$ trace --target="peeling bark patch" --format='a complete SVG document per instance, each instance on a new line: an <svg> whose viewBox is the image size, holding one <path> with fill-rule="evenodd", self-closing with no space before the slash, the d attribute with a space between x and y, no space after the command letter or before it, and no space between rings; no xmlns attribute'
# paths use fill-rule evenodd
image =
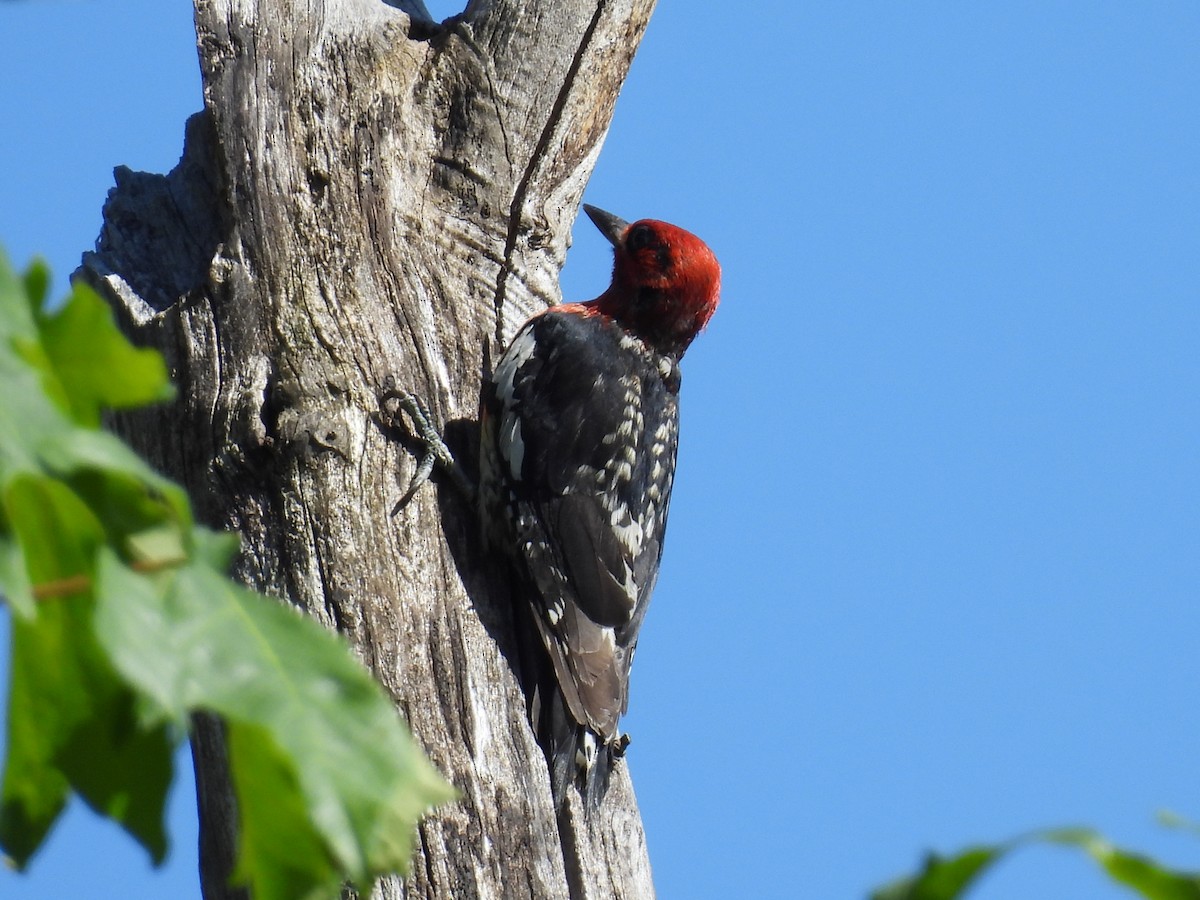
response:
<svg viewBox="0 0 1200 900"><path fill-rule="evenodd" d="M222 241L221 224L223 214L215 167L211 120L204 112L188 119L184 153L176 167L166 176L134 171L120 165L114 170L115 186L110 190L104 206L105 220L96 243L96 254L88 254L84 264L98 275L117 274L128 283L140 297L160 313L207 285L211 263Z"/></svg>

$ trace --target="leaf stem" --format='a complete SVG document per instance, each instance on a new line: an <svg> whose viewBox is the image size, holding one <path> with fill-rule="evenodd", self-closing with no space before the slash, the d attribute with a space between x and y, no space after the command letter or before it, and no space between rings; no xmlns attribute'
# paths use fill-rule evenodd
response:
<svg viewBox="0 0 1200 900"><path fill-rule="evenodd" d="M55 599L84 591L92 586L92 577L81 574L38 584L32 587L32 594L35 600ZM134 561L128 564L132 570L142 573L152 573L177 567L187 562L186 556L156 560ZM4 595L0 594L0 600Z"/></svg>

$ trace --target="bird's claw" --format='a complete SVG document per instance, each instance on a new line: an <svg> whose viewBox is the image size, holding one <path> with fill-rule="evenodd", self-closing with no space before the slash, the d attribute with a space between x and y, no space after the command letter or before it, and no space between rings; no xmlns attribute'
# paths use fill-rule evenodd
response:
<svg viewBox="0 0 1200 900"><path fill-rule="evenodd" d="M381 419L390 426L406 430L423 448L418 464L405 491L393 508L393 516L407 505L421 486L429 480L435 467L439 467L449 475L456 486L468 498L474 495L475 490L436 427L429 412L414 394L394 386L394 381L389 377L385 383L385 389L380 398ZM406 413L409 421L405 425L401 412Z"/></svg>

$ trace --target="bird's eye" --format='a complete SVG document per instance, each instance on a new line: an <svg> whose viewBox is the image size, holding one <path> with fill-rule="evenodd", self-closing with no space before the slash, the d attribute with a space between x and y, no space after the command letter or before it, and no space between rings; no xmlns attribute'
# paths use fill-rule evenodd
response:
<svg viewBox="0 0 1200 900"><path fill-rule="evenodd" d="M626 246L629 251L635 252L642 249L651 243L653 237L651 229L648 225L640 224L632 228L626 240Z"/></svg>

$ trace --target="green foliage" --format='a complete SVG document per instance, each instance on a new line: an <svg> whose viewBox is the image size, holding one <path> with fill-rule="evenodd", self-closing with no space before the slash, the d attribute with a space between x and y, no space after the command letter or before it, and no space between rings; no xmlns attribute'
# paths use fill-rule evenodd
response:
<svg viewBox="0 0 1200 900"><path fill-rule="evenodd" d="M951 857L929 854L917 874L896 881L874 892L871 900L954 900L965 897L980 875L1001 859L1020 847L1037 842L1059 845L1081 850L1102 868L1111 880L1127 887L1148 900L1200 900L1200 873L1175 872L1152 859L1117 847L1096 832L1086 828L1065 828L1037 832L993 845L971 847Z"/></svg>
<svg viewBox="0 0 1200 900"><path fill-rule="evenodd" d="M163 820L173 750L196 710L219 713L226 723L242 835L236 878L251 885L259 899L335 897L343 880L365 888L380 874L406 870L417 820L431 805L451 799L453 791L421 755L387 697L340 639L293 610L233 583L224 575L237 541L195 526L184 491L153 471L119 440L98 428L101 409L132 407L172 397L161 356L132 346L119 333L103 300L81 285L55 313L45 307L47 272L37 264L19 281L0 254L0 492L0 588L13 613L7 753L0 797L0 845L19 868L29 862L74 790L96 811L116 820L160 862L168 849Z"/></svg>
<svg viewBox="0 0 1200 900"><path fill-rule="evenodd" d="M952 857L945 858L932 853L928 854L919 873L914 876L896 881L876 891L872 896L872 900L954 900L965 895L967 888L999 857L1010 849L1010 845L1003 844L987 847L971 847Z"/></svg>

